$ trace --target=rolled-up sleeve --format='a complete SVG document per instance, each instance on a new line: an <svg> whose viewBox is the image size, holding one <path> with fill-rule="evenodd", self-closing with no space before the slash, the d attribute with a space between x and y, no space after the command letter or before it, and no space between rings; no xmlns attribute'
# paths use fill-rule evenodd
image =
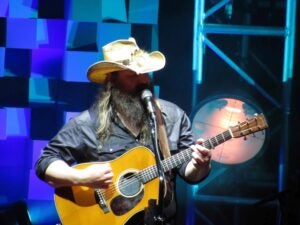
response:
<svg viewBox="0 0 300 225"><path fill-rule="evenodd" d="M68 165L74 164L75 160L71 153L71 152L78 148L82 145L81 140L82 140L81 135L80 128L79 130L75 119L72 119L60 130L54 138L49 141L49 142L42 151L40 156L38 160L36 161L35 166L36 175L41 179L44 180L46 170L51 163L57 160L61 160L65 161Z"/></svg>
<svg viewBox="0 0 300 225"><path fill-rule="evenodd" d="M184 111L176 105L172 103L163 100L159 100L161 101L162 111L164 116L169 143L170 150L172 155L176 154L179 152L188 148L195 143L195 139L191 128L191 124L190 120ZM179 175L185 180L185 171L188 161L177 168Z"/></svg>
<svg viewBox="0 0 300 225"><path fill-rule="evenodd" d="M189 119L185 113L184 113L181 118L180 123L180 127L178 145L179 152L180 150L184 150L188 148L192 145L196 143L195 142L194 136L191 129L191 123ZM189 162L186 162L182 164L178 170L179 172L179 174L184 180L185 176L185 170L188 163Z"/></svg>

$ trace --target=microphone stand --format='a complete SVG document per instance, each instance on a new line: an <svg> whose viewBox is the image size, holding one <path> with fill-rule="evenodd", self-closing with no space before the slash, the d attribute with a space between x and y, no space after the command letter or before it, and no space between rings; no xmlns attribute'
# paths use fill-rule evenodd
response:
<svg viewBox="0 0 300 225"><path fill-rule="evenodd" d="M150 113L149 121L151 132L151 136L153 144L155 157L156 161L157 169L159 180L159 197L157 206L154 206L154 224L161 225L165 224L164 223L163 210L164 188L164 184L165 176L163 168L161 162L161 157L158 144L157 132L157 128L156 117L155 113Z"/></svg>

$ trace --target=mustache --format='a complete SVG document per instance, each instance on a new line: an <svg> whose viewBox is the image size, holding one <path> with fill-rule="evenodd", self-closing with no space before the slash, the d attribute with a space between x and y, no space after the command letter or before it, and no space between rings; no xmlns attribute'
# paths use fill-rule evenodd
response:
<svg viewBox="0 0 300 225"><path fill-rule="evenodd" d="M151 90L149 91L153 92L153 85L146 84L142 84L136 87L136 91L135 95L136 95L140 96L142 92L146 89Z"/></svg>

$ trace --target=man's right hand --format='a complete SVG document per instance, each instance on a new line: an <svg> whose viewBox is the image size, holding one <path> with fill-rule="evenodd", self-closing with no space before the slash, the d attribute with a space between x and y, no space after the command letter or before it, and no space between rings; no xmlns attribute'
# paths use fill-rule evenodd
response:
<svg viewBox="0 0 300 225"><path fill-rule="evenodd" d="M105 163L103 164L93 164L83 169L79 169L78 173L80 178L79 179L79 184L93 188L108 188L108 186L112 183L113 173L111 167L109 163Z"/></svg>
<svg viewBox="0 0 300 225"><path fill-rule="evenodd" d="M65 186L77 186L75 185L87 186L93 188L107 188L112 183L113 173L111 167L109 163L96 163L86 167L82 169L71 167L65 162L61 160L58 160L51 163L46 170L45 175L45 181L49 184L55 188Z"/></svg>

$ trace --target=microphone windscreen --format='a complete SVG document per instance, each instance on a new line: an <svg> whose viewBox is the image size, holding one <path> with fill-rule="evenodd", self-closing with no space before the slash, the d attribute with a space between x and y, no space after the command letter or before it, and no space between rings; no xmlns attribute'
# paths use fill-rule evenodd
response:
<svg viewBox="0 0 300 225"><path fill-rule="evenodd" d="M143 90L141 95L141 99L144 100L147 98L152 98L152 92L150 90L146 89L144 90Z"/></svg>

